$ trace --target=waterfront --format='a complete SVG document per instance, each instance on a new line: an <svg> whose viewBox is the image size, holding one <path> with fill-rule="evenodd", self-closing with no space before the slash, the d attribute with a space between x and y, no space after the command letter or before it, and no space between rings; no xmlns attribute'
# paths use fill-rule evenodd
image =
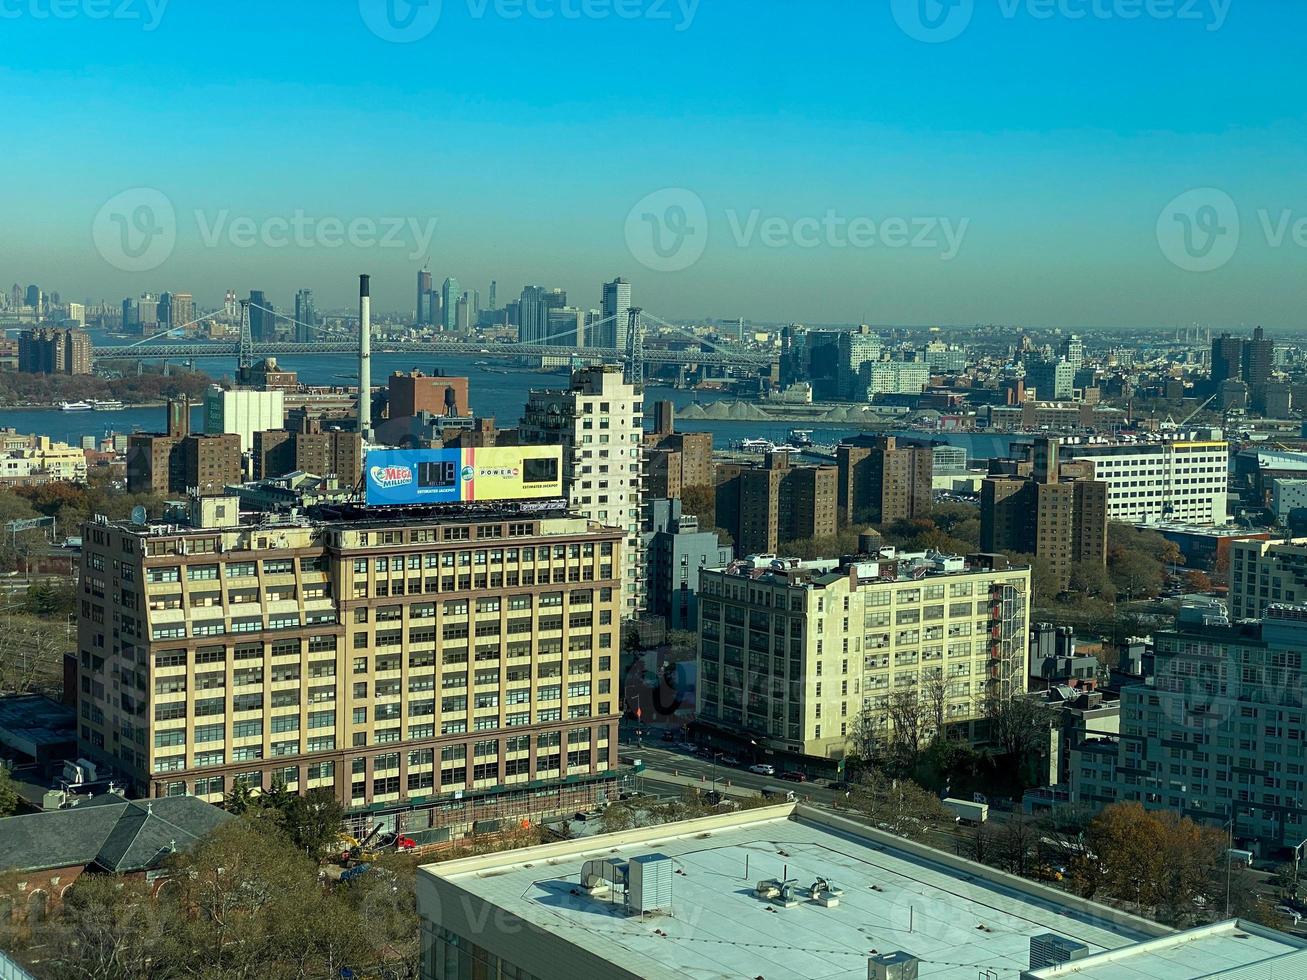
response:
<svg viewBox="0 0 1307 980"><path fill-rule="evenodd" d="M420 369L431 375L438 369L448 375L469 377L471 409L479 416L493 416L502 428L517 425L531 389L566 386L565 374L477 365L472 358L444 357L438 363L424 362L410 354L383 354L373 356L374 383L382 386L393 372ZM129 407L119 411L62 412L56 409L0 409L0 427L11 427L21 433L35 433L75 444L85 435L103 436L109 431L120 433L159 431L164 426L165 410L161 407ZM791 428L811 429L815 443L829 445L862 431L849 425L713 420L678 420L678 430L694 432L711 432L719 449L745 439L764 439L783 444ZM305 384L346 386L356 382L357 359L348 355L278 356L279 367L298 372ZM1008 444L1018 437L985 433L899 432L903 437L930 438L967 448L971 459L984 459L1006 454ZM649 386L646 401L671 400L679 409L728 397L723 394ZM202 410L197 406L191 410L192 431L202 431ZM212 362L215 370L222 362Z"/></svg>

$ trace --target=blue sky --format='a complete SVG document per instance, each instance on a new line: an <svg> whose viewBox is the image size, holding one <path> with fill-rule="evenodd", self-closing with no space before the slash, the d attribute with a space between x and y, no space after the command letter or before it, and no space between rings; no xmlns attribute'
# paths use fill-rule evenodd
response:
<svg viewBox="0 0 1307 980"><path fill-rule="evenodd" d="M666 0L534 0L534 16L515 0L444 0L438 25L418 41L394 44L368 28L375 1L281 3L119 0L0 0L0 90L5 91L0 277L97 300L171 288L215 304L226 288L262 288L281 306L302 286L314 287L322 307L349 302L356 272L371 272L378 307L409 309L427 223L434 220L431 271L483 291L496 278L501 300L529 282L566 287L576 305L598 306L600 282L621 273L633 281L637 302L665 318L739 315L768 321L1160 326L1194 322L1296 329L1304 309L1307 221L1307 132L1298 46L1307 26L1307 5L1266 0L977 0L954 9L959 36L929 44L912 36L920 0ZM175 244L145 271L124 270L95 231L106 202L135 187L156 190L175 208ZM1232 206L1239 244L1214 267L1191 272L1158 232L1179 227L1167 206L1192 188L1211 188L1227 242ZM699 249L668 271L640 244L641 200L667 187L688 202ZM362 240L332 248L321 219L403 224L385 247ZM857 245L813 227L827 216L874 230ZM301 213L311 225L303 244L281 244L276 224ZM230 233L234 220L254 228L254 245ZM887 232L900 220L918 248ZM99 19L97 2L124 16ZM52 1L72 16L47 16Z"/></svg>

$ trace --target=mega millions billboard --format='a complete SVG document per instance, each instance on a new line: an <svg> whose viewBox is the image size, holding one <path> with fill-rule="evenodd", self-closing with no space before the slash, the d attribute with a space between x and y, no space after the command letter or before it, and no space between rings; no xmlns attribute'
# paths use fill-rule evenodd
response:
<svg viewBox="0 0 1307 980"><path fill-rule="evenodd" d="M365 468L367 505L386 506L481 501L549 499L562 496L562 446L539 446L531 447L371 451L367 453Z"/></svg>

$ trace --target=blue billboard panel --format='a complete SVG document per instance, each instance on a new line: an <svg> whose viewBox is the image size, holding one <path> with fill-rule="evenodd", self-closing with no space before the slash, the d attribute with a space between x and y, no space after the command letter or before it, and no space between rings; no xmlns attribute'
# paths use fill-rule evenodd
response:
<svg viewBox="0 0 1307 980"><path fill-rule="evenodd" d="M365 466L366 503L371 506L392 506L498 500L528 500L562 496L562 450L560 446L369 451Z"/></svg>

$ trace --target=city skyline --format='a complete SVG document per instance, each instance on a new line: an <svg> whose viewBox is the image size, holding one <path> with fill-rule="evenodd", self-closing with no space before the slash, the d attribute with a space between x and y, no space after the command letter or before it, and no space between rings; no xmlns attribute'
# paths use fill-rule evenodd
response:
<svg viewBox="0 0 1307 980"><path fill-rule="evenodd" d="M975 9L959 36L916 37L899 4L849 11L818 3L798 19L778 4L660 5L669 16L509 17L502 4L447 4L431 36L391 44L354 5L302 15L240 3L214 12L166 5L155 23L141 4L138 19L18 16L5 22L13 44L4 70L12 131L27 134L7 147L9 228L0 263L26 281L73 283L69 295L129 296L171 282L204 297L239 282L288 298L310 286L324 309L348 306L352 275L370 269L381 308L406 309L425 255L438 282L600 284L619 274L636 282L643 304L669 318L738 315L760 321L1141 326L1260 323L1281 334L1298 326L1307 198L1293 180L1307 147L1289 43L1307 11L1202 4L1151 17L1101 3L1090 13L1017 3ZM107 262L93 226L105 208L132 217L138 188L171 207L176 238L160 266L134 273ZM429 71L435 44L494 63L494 71ZM293 126L304 166L248 152L252 145L276 145ZM312 60L276 57L290 30L319 51ZM334 224L363 223L367 246L334 246ZM630 51L647 42L660 52L655 71L630 71ZM755 52L802 64L801 71L754 72ZM282 244L297 221L308 221L308 245ZM205 154L172 153L178 131ZM430 113L446 120L438 132L412 123ZM200 54L237 49L241 58Z"/></svg>

